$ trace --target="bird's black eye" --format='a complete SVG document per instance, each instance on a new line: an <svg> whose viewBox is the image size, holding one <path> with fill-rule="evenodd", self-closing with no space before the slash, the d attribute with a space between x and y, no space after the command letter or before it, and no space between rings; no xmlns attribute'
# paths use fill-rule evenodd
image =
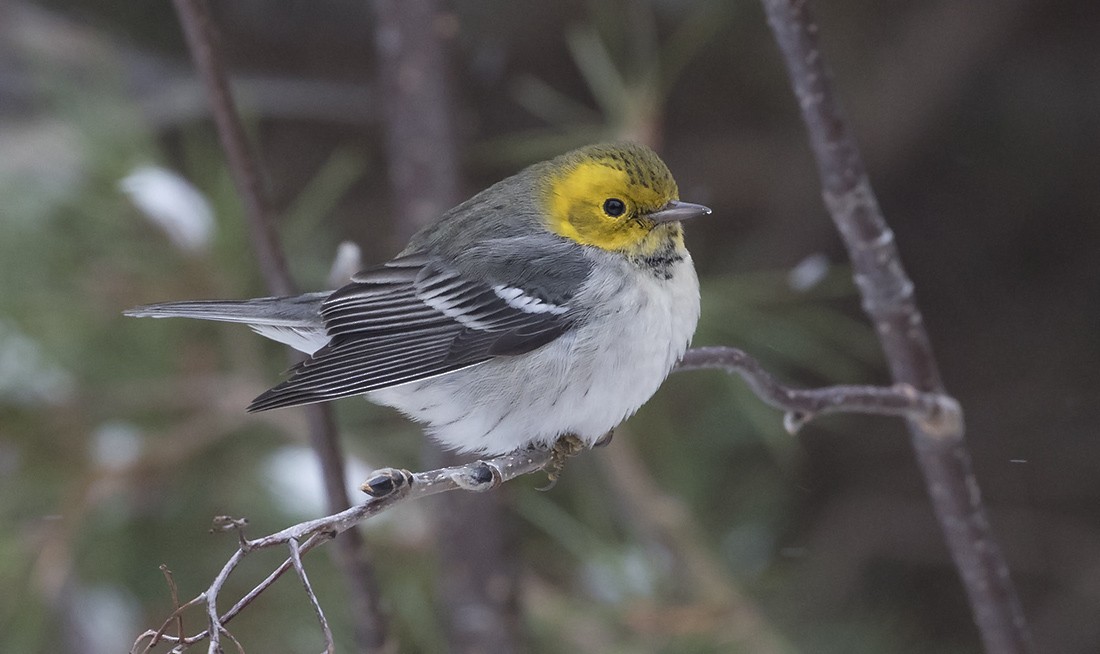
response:
<svg viewBox="0 0 1100 654"><path fill-rule="evenodd" d="M616 198L608 198L603 204L603 210L608 216L617 217L623 214L626 209L625 203L621 200Z"/></svg>

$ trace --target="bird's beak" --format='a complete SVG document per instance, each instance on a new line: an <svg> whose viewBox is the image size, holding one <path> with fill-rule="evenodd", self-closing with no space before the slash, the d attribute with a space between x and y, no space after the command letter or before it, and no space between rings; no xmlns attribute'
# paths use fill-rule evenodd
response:
<svg viewBox="0 0 1100 654"><path fill-rule="evenodd" d="M671 200L664 208L648 214L648 218L659 223L680 221L699 217L711 214L712 210L706 206L675 200Z"/></svg>

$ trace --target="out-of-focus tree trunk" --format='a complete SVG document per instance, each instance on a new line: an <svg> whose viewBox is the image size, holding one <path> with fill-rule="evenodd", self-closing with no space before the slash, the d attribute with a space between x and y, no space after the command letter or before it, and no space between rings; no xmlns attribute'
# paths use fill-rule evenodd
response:
<svg viewBox="0 0 1100 654"><path fill-rule="evenodd" d="M401 243L460 199L453 120L454 110L445 58L446 40L455 30L454 16L441 11L437 0L373 0L381 91L384 99L389 172L395 200L395 236ZM450 652L518 652L517 568L510 531L504 527L506 491L487 494L448 493L436 500L436 530L440 563L438 590ZM457 458L430 445L425 457L430 467L455 464Z"/></svg>
<svg viewBox="0 0 1100 654"><path fill-rule="evenodd" d="M435 218L459 199L456 147L453 126L453 101L446 67L445 38L453 29L453 17L443 13L435 0L371 0L376 20L375 37L379 61L379 80L384 109L389 174L397 210L394 220L397 240L403 243L418 229Z"/></svg>

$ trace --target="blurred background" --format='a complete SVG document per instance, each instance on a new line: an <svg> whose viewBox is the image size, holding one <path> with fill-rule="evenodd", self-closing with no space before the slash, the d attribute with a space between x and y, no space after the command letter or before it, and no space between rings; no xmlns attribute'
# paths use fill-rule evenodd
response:
<svg viewBox="0 0 1100 654"><path fill-rule="evenodd" d="M170 2L0 0L0 589L0 652L119 652L167 616L173 604L159 565L170 568L184 600L202 592L236 547L233 535L207 533L213 515L248 516L253 537L325 512L318 470L296 410L245 416L246 402L278 380L286 359L278 346L231 325L123 319L122 309L157 300L264 295L233 187ZM493 502L492 546L461 552L498 597L489 616L467 611L440 554L457 525L439 523L437 498L402 507L363 526L396 652L477 651L454 643L455 616L504 624L493 652L978 652L978 637L899 421L830 416L791 436L738 379L710 372L676 374L606 448L575 459L551 493L538 475L467 503ZM1100 4L1086 0L974 2L818 2L822 41L886 216L895 231L947 383L964 405L976 473L1042 652L1100 652L1100 256ZM443 43L454 179L458 200L530 163L599 139L632 138L655 145L676 174L683 198L713 206L714 216L687 228L702 283L703 318L694 343L741 346L795 384L884 383L883 361L849 278L842 247L821 204L816 173L781 62L757 2L737 0L617 0L606 2L452 0L424 28ZM384 88L371 3L239 0L214 6L243 115L263 157L291 267L303 290L324 289L339 242L354 241L369 264L394 254L407 234L390 183ZM379 466L423 468L423 441L414 424L365 402L345 399L335 405L354 485ZM322 639L298 581L287 577L229 625L248 652L316 651ZM357 650L346 587L326 550L305 559L342 651ZM274 552L257 554L230 580L223 606L255 584L282 559ZM184 627L197 632L202 615L192 612Z"/></svg>

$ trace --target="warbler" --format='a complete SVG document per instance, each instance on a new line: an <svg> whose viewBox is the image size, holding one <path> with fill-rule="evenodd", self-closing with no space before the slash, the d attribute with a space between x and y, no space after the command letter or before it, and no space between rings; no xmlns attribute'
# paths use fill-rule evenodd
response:
<svg viewBox="0 0 1100 654"><path fill-rule="evenodd" d="M534 445L552 446L566 436L590 448L653 395L688 347L700 314L698 279L684 242L681 221L712 213L706 206L680 201L676 182L662 160L649 148L631 143L590 145L534 165L497 183L450 210L415 234L397 258L359 273L338 290L240 301L188 301L148 305L125 312L138 317L185 317L247 324L260 334L309 354L286 380L256 398L247 410L260 411L365 394L372 402L393 407L426 426L426 431L447 448L490 456Z"/></svg>

